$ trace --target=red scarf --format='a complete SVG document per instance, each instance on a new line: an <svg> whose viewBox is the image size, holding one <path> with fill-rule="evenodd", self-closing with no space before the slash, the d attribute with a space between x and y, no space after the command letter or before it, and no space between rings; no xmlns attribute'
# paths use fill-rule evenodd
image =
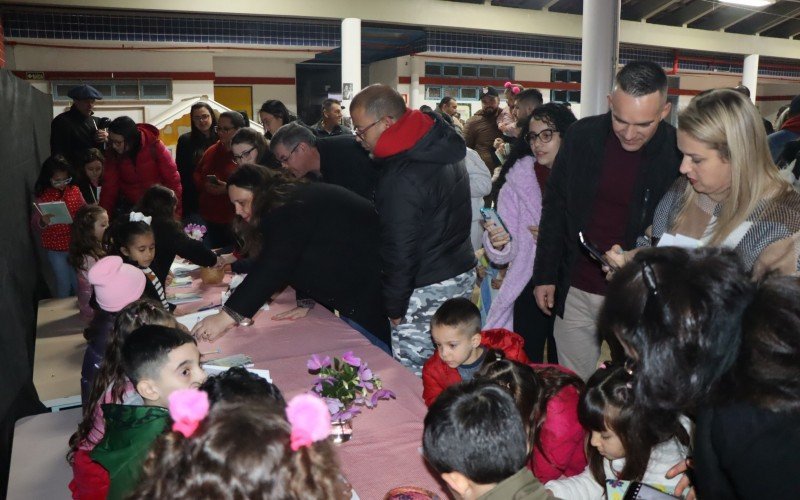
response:
<svg viewBox="0 0 800 500"><path fill-rule="evenodd" d="M386 158L408 150L412 148L433 126L434 122L432 118L418 110L407 109L403 116L395 123L384 131L378 140L373 151L373 155L377 158Z"/></svg>
<svg viewBox="0 0 800 500"><path fill-rule="evenodd" d="M788 130L795 133L800 134L800 115L797 115L786 120L782 126L780 130Z"/></svg>

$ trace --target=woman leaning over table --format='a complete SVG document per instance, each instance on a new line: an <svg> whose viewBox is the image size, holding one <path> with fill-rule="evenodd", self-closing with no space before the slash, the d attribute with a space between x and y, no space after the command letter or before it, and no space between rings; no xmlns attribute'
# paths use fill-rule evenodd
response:
<svg viewBox="0 0 800 500"><path fill-rule="evenodd" d="M368 201L341 187L322 183L303 183L258 165L242 165L228 180L228 193L243 227L241 234L245 251L257 256L245 279L235 290L220 313L201 320L191 332L201 340L214 341L236 324L247 325L265 302L287 285L329 309L338 311L341 318L379 347L388 350L390 331L382 301L378 247L378 219L373 207Z"/></svg>
<svg viewBox="0 0 800 500"><path fill-rule="evenodd" d="M770 155L761 118L753 104L739 93L728 89L718 89L697 96L679 116L678 147L684 155L680 170L682 175L661 200L656 210L652 227L638 241L637 247L657 246L660 240L678 235L699 240L698 246L711 246L731 248L738 254L747 269L759 276L771 269L782 274L796 274L800 265L800 196L780 174ZM624 252L619 245L614 245L605 256L619 267L627 263L638 249Z"/></svg>

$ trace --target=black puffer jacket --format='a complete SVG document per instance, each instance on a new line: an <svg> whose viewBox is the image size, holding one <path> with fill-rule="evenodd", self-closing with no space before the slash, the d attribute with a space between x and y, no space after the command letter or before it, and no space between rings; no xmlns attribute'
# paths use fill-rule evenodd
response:
<svg viewBox="0 0 800 500"><path fill-rule="evenodd" d="M394 155L376 160L380 171L376 190L375 203L380 219L381 251L384 302L390 318L404 317L412 290L454 277L467 271L476 264L470 241L471 210L469 180L464 161L466 150L464 141L453 129L434 113L428 113L435 121L433 127L410 149Z"/></svg>

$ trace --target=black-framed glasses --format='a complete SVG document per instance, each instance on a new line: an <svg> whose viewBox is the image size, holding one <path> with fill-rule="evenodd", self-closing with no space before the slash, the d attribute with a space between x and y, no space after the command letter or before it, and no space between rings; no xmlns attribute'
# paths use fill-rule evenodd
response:
<svg viewBox="0 0 800 500"><path fill-rule="evenodd" d="M257 149L257 148L258 147L254 146L249 149L245 151L244 151L239 155L233 155L233 159L234 163L238 164L243 160L245 156L247 156L253 151Z"/></svg>
<svg viewBox="0 0 800 500"><path fill-rule="evenodd" d="M236 127L227 127L215 126L214 128L214 132L216 133L223 132L227 133L228 132L233 131L237 129Z"/></svg>
<svg viewBox="0 0 800 500"><path fill-rule="evenodd" d="M557 131L549 128L541 131L542 132L536 133L531 131L526 134L525 139L528 143L534 143L537 139L544 143L550 143L554 135Z"/></svg>
<svg viewBox="0 0 800 500"><path fill-rule="evenodd" d="M362 129L361 129L357 127L354 129L355 134L359 139L364 140L364 134L371 128L383 120L386 117L382 117L379 119Z"/></svg>
<svg viewBox="0 0 800 500"><path fill-rule="evenodd" d="M282 164L287 164L289 160L292 155L298 148L302 143L298 143L290 152L289 154L282 158L278 158L278 161Z"/></svg>

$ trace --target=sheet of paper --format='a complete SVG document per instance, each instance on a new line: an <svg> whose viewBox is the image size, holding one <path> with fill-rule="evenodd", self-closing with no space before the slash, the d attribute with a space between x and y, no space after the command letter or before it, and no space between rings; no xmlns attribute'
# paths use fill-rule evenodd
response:
<svg viewBox="0 0 800 500"><path fill-rule="evenodd" d="M50 220L50 224L69 224L73 222L66 205L64 201L58 201L54 202L49 202L36 204L43 215L50 215L54 216Z"/></svg>
<svg viewBox="0 0 800 500"><path fill-rule="evenodd" d="M695 249L701 246L701 241L697 239L688 237L680 234L674 235L668 233L664 233L659 240L657 247L676 247L688 249Z"/></svg>
<svg viewBox="0 0 800 500"><path fill-rule="evenodd" d="M183 276L179 277L175 277L172 281L169 286L179 288L186 287L190 287L193 282L191 277L187 276Z"/></svg>
<svg viewBox="0 0 800 500"><path fill-rule="evenodd" d="M192 313L176 317L177 321L188 328L190 330L202 319L211 315L218 313L220 309L217 308L208 310Z"/></svg>
<svg viewBox="0 0 800 500"><path fill-rule="evenodd" d="M203 299L200 295L193 293L177 293L173 294L167 294L167 301L172 304L176 305L198 301Z"/></svg>
<svg viewBox="0 0 800 500"><path fill-rule="evenodd" d="M187 262L182 262L174 261L170 269L170 271L177 277L183 277L187 275L191 272L199 268L200 266Z"/></svg>

